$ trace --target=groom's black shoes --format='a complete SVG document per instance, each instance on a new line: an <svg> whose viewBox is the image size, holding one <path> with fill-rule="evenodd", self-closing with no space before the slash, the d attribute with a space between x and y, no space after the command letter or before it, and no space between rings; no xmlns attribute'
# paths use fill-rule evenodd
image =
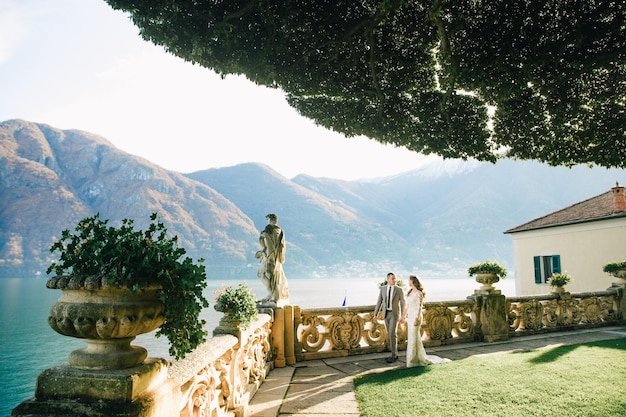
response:
<svg viewBox="0 0 626 417"><path fill-rule="evenodd" d="M398 357L396 356L392 356L386 359L387 364L388 363L393 363L397 361L398 359Z"/></svg>

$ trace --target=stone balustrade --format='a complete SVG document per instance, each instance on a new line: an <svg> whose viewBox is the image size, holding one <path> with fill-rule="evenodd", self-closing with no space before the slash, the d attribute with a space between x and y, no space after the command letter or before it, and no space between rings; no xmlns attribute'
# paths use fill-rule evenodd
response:
<svg viewBox="0 0 626 417"><path fill-rule="evenodd" d="M623 289L616 288L601 292L592 292L572 294L565 292L551 294L540 297L515 297L507 298L506 305L510 336L520 336L538 333L611 325L622 321L624 312L620 305L623 300Z"/></svg>
<svg viewBox="0 0 626 417"><path fill-rule="evenodd" d="M424 347L483 341L492 342L532 334L611 325L623 322L626 301L623 296L624 288L617 286L604 291L574 294L564 292L533 296L508 298L499 294L476 294L464 300L440 302L425 302L421 330ZM374 305L354 307L307 309L295 308L295 355L298 361L387 351L386 332L383 322L373 320ZM406 349L407 336L405 324L400 324L398 331L398 346L400 350Z"/></svg>
<svg viewBox="0 0 626 417"><path fill-rule="evenodd" d="M220 325L214 332L214 337L181 360L173 362L169 369L168 374L180 391L180 417L243 415L243 410L262 382L272 366L271 358L270 335L272 322L270 316L264 314L247 329L243 330L239 328Z"/></svg>
<svg viewBox="0 0 626 417"><path fill-rule="evenodd" d="M273 365L270 338L273 321L269 314L262 314L245 330L236 327L218 326L212 338L182 359L168 363L164 359L149 358L140 366L126 369L106 370L83 370L74 368L68 364L46 370L38 377L35 397L23 402L14 409L11 416L37 417L50 416L104 417L109 416L142 417L243 416L243 410Z"/></svg>
<svg viewBox="0 0 626 417"><path fill-rule="evenodd" d="M296 357L298 361L381 352L387 350L386 342L387 334L383 321L373 319L374 305L353 307L309 309L295 308L295 322L297 338L295 342ZM440 302L426 302L424 308L424 318L421 331L425 347L458 343L478 341L478 318L480 313L480 303L478 299ZM398 330L398 350L405 350L407 342L407 329L405 324L400 324Z"/></svg>
<svg viewBox="0 0 626 417"><path fill-rule="evenodd" d="M169 363L161 359L150 358L142 365L127 370L103 371L77 370L68 365L46 370L38 378L35 397L20 404L12 413L12 417L75 416L101 416L116 415L150 417L164 416L243 416L246 405L272 368L292 365L297 361L380 352L386 350L386 331L383 323L373 319L374 306L307 309L293 306L264 310L247 330L220 325L215 329L213 337L182 360ZM616 285L604 291L574 294L564 292L533 296L507 298L497 292L478 292L464 300L425 303L422 336L425 347L481 341L495 341L532 334L611 325L623 323L626 306L623 286ZM400 325L398 341L400 350L406 349L406 326Z"/></svg>

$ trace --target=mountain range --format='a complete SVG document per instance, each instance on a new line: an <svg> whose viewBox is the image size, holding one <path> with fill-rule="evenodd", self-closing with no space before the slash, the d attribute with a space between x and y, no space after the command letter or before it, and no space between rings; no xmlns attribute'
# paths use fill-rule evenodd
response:
<svg viewBox="0 0 626 417"><path fill-rule="evenodd" d="M226 168L215 168L184 174L167 170L139 157L127 154L96 134L75 130L61 130L44 124L19 120L0 122L0 277L26 277L42 275L53 258L48 249L64 229L71 228L81 219L96 213L113 223L132 217L138 227L146 227L151 212L158 212L171 234L178 234L181 245L193 259L204 258L209 279L256 279L258 236L266 223L265 214L276 213L287 240L287 254L284 268L288 278L341 277L384 277L388 271L434 277L463 277L469 264L487 259L496 260L513 270L511 238L503 232L520 224L607 191L618 181L626 184L626 171L578 166L572 168L552 167L534 162L504 160L496 164L447 160L398 175L374 179L349 181L300 175L289 180L264 164L248 163Z"/></svg>

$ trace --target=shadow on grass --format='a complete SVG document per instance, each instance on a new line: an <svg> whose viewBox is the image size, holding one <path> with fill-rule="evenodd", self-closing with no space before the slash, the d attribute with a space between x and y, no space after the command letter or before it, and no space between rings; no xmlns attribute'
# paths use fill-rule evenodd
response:
<svg viewBox="0 0 626 417"><path fill-rule="evenodd" d="M529 360L530 363L535 364L539 364L551 362L555 362L557 360L561 357L575 350L581 346L579 345L566 345L544 350L541 354Z"/></svg>
<svg viewBox="0 0 626 417"><path fill-rule="evenodd" d="M355 377L353 381L355 388L363 384L374 383L379 386L384 385L401 380L405 378L412 380L431 371L431 366L426 366L422 367L418 367L395 369L391 369L385 372L360 375Z"/></svg>
<svg viewBox="0 0 626 417"><path fill-rule="evenodd" d="M616 339L593 342L571 345L560 346L553 348L544 350L541 354L529 360L530 363L537 364L553 362L573 351L581 347L591 347L608 348L622 350L626 350L626 338L621 339Z"/></svg>

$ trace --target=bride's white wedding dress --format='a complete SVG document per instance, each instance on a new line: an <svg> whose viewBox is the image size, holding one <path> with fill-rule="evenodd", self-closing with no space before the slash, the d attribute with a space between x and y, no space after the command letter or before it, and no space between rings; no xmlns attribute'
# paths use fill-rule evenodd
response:
<svg viewBox="0 0 626 417"><path fill-rule="evenodd" d="M448 362L450 360L433 355L427 355L421 339L421 333L419 332L422 322L422 311L423 293L418 290L413 290L407 295L406 300L408 311L406 323L407 327L407 352L406 363L407 367L424 366L436 363ZM417 326L414 325L417 318Z"/></svg>

